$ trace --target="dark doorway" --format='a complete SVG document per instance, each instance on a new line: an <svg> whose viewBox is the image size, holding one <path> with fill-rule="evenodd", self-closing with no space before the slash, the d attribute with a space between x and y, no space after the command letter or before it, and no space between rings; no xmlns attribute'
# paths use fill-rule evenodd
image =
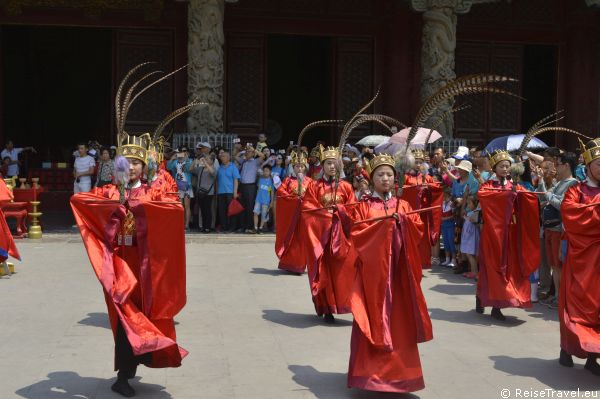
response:
<svg viewBox="0 0 600 399"><path fill-rule="evenodd" d="M17 146L33 145L39 152L35 159L29 159L26 166L37 167L44 161L72 162L71 154L78 142L92 140L109 144L111 127L112 35L109 29L58 27L2 26L1 37L2 73L3 135L5 140L11 138Z"/></svg>
<svg viewBox="0 0 600 399"><path fill-rule="evenodd" d="M524 132L528 129L537 121L555 112L556 107L558 51L556 46L544 45L525 45L523 51L523 82L522 95L527 100L522 102L523 111L522 114L522 125ZM555 145L555 132L548 132L538 136L550 146Z"/></svg>
<svg viewBox="0 0 600 399"><path fill-rule="evenodd" d="M286 36L273 36L268 37L267 51L268 55L267 84L267 132L269 136L269 144L276 148L286 148L291 140L296 142L300 131L307 123L320 119L330 119L332 112L332 39L322 37ZM329 142L331 129L326 128L312 130L306 138L305 144L310 146L320 139Z"/></svg>

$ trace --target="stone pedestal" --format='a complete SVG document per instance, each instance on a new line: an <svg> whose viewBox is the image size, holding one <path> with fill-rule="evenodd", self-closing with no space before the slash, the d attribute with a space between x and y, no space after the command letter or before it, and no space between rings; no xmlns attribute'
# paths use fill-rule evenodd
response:
<svg viewBox="0 0 600 399"><path fill-rule="evenodd" d="M223 122L223 94L224 72L224 33L223 29L224 9L224 0L190 0L188 8L188 97L189 101L196 99L208 103L209 107L199 107L191 111L187 119L187 126L188 132L203 133L222 133L224 129Z"/></svg>

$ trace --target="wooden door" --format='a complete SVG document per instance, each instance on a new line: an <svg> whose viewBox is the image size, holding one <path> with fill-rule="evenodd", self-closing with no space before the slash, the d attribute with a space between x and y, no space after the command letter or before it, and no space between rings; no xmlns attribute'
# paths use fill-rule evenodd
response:
<svg viewBox="0 0 600 399"><path fill-rule="evenodd" d="M334 75L335 79L334 102L335 118L346 120L351 117L367 102L374 96L374 40L370 37L344 37L335 39L334 44L334 61L335 68ZM352 140L366 135L371 129L371 125L365 125L352 132ZM340 130L338 129L331 137L330 142L338 144ZM367 112L372 112L372 108Z"/></svg>
<svg viewBox="0 0 600 399"><path fill-rule="evenodd" d="M225 110L227 127L227 133L237 133L243 140L253 138L265 129L266 107L266 59L265 36L261 34L237 33L228 33L226 43L226 68L227 73L226 86L226 106Z"/></svg>
<svg viewBox="0 0 600 399"><path fill-rule="evenodd" d="M468 96L459 99L457 103L470 105L469 109L459 112L455 116L455 137L466 139L470 146L483 146L495 137L520 133L521 125L521 100L506 95L496 94L481 94ZM467 42L458 42L456 54L456 73L458 77L471 74L482 73L493 73L517 78L520 82L503 84L502 87L517 94L521 93L523 50L522 45Z"/></svg>
<svg viewBox="0 0 600 399"><path fill-rule="evenodd" d="M173 32L169 30L121 29L116 29L114 33L114 61L113 81L114 85L113 98L121 80L132 67L143 62L151 61L156 63L143 68L136 76L141 77L145 73L155 70L160 70L167 73L175 69L174 61ZM150 89L137 99L127 116L126 131L131 132L151 132L162 119L174 110L175 79L181 79L186 72L182 71L176 77L165 80ZM114 105L113 107L113 122L114 120Z"/></svg>

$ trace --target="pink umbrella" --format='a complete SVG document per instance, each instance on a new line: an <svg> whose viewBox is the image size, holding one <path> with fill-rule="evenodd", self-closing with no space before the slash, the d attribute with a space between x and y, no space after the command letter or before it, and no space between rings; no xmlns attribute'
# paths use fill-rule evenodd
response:
<svg viewBox="0 0 600 399"><path fill-rule="evenodd" d="M375 152L393 154L404 148L409 133L411 128L409 127L403 129L399 132L391 136L389 140L375 147ZM428 143L432 143L441 138L441 134L435 130L431 131L431 128L418 128L417 132L410 144L411 147L417 147L424 148L428 135L429 137Z"/></svg>

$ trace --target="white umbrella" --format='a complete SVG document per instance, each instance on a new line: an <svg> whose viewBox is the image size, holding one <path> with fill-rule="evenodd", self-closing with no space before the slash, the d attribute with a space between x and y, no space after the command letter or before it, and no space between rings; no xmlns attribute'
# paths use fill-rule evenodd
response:
<svg viewBox="0 0 600 399"><path fill-rule="evenodd" d="M387 142L382 143L375 148L375 152L382 153L394 154L404 148L409 133L411 128L409 127L403 129L399 132L391 136ZM440 133L435 130L431 131L431 128L418 128L416 135L410 143L411 147L417 147L424 148L426 140L428 144L436 141L442 137ZM427 140L428 135L430 140Z"/></svg>
<svg viewBox="0 0 600 399"><path fill-rule="evenodd" d="M363 138L356 143L356 144L364 146L376 146L384 142L387 142L390 138L390 136L380 135L370 135Z"/></svg>

